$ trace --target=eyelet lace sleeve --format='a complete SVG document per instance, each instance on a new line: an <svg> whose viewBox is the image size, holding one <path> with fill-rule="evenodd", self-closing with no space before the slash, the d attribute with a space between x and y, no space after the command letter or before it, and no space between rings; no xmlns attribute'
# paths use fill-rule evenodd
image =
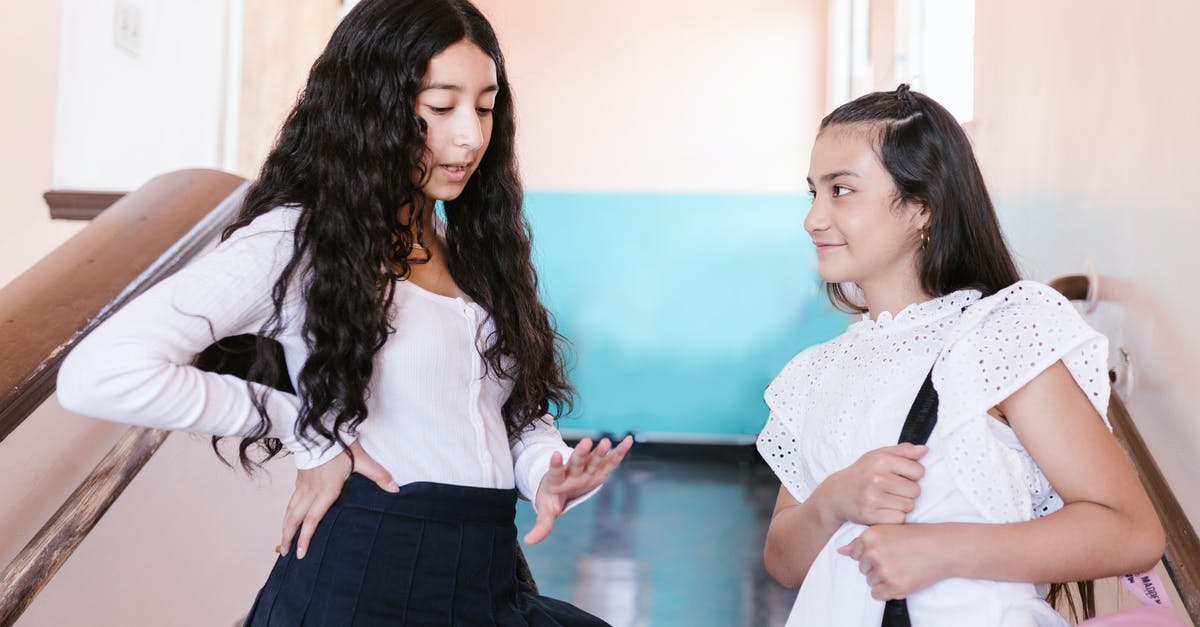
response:
<svg viewBox="0 0 1200 627"><path fill-rule="evenodd" d="M768 419L756 442L759 453L795 499L804 502L819 483L812 471L800 444L803 440L803 425L801 420L805 413L803 409L807 400L806 390L811 390L816 383L812 359L814 353L821 351L824 347L819 345L811 348L794 357L767 388L764 397L770 410Z"/></svg>
<svg viewBox="0 0 1200 627"><path fill-rule="evenodd" d="M970 501L990 522L1007 522L1030 519L1034 512L1034 486L1046 483L1024 448L1003 442L986 413L1061 359L1105 423L1109 394L1106 338L1087 325L1072 305L1051 287L1025 280L980 301L965 312L956 338L948 345L934 370L934 381L940 397L939 420L935 436L948 451L955 482ZM1039 508L1048 494L1038 494Z"/></svg>

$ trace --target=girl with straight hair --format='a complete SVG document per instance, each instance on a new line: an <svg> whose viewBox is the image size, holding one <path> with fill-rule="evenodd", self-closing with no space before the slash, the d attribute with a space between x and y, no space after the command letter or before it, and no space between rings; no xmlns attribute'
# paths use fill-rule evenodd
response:
<svg viewBox="0 0 1200 627"><path fill-rule="evenodd" d="M467 0L363 0L337 26L232 225L214 251L152 288L94 331L65 361L59 377L59 399L73 411L132 424L241 438L239 460L247 469L287 450L298 464L296 489L288 505L279 557L247 620L247 625L604 625L600 620L565 603L539 596L518 581L515 506L518 494L533 501L538 519L524 540L535 544L549 533L557 516L601 486L633 442L565 445L549 413L569 410L573 392L567 380L559 338L539 297L515 154L513 100L497 38L484 16ZM248 334L261 338L245 380L192 366L194 356L219 339ZM268 339L283 347L283 364L270 358ZM294 393L253 382L283 381Z"/></svg>
<svg viewBox="0 0 1200 627"><path fill-rule="evenodd" d="M763 554L768 569L781 584L800 589L787 625L880 627L887 600L905 599L912 624L924 627L1058 626L1068 624L1045 600L1043 582L1073 581L1147 570L1162 556L1164 541L1160 523L1134 471L1105 424L1109 394L1107 344L1054 289L1019 277L967 138L952 115L933 100L902 85L896 91L867 94L836 109L823 120L813 148L808 182L814 202L804 224L817 249L818 271L835 305L863 315L843 335L799 353L768 387L764 398L772 411L756 445L782 482ZM926 445L896 444L910 408L928 377L937 395L936 423Z"/></svg>

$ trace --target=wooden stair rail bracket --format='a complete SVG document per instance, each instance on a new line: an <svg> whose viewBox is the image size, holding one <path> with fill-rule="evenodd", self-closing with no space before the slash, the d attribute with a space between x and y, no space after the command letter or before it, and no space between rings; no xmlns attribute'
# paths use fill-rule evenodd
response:
<svg viewBox="0 0 1200 627"><path fill-rule="evenodd" d="M1132 461L1164 527L1166 539L1166 547L1163 563L1182 600L1183 605L1194 624L1200 625L1200 540L1137 429L1124 403L1114 388L1110 397L1108 416L1114 435ZM1086 276L1072 275L1053 280L1050 285L1070 300L1086 300L1090 280Z"/></svg>
<svg viewBox="0 0 1200 627"><path fill-rule="evenodd" d="M42 195L49 209L50 217L54 219L77 220L92 220L109 207L124 196L126 192L107 192L72 190L49 190Z"/></svg>

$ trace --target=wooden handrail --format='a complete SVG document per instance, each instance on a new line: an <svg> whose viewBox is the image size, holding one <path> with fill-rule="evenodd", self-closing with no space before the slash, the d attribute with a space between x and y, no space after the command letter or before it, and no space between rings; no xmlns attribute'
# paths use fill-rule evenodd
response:
<svg viewBox="0 0 1200 627"><path fill-rule="evenodd" d="M1114 388L1110 398L1108 416L1114 435L1134 464L1163 525L1166 538L1166 547L1163 563L1193 623L1200 625L1200 540L1139 432L1122 400ZM1090 280L1085 276L1072 275L1053 280L1050 285L1071 300L1086 300Z"/></svg>
<svg viewBox="0 0 1200 627"><path fill-rule="evenodd" d="M231 202L219 207L245 180L232 174L208 170L185 170L158 176L134 193L124 197L85 228L0 290L0 386L0 441L10 433L52 393L60 362L73 345L118 307L174 271L210 242L236 209Z"/></svg>
<svg viewBox="0 0 1200 627"><path fill-rule="evenodd" d="M246 181L234 175L210 170L183 170L158 177L123 198L64 244L0 291L0 366L0 441L18 427L53 391L61 359L84 336L125 303L189 261L212 241L240 206L240 194L235 193ZM95 525L167 437L168 432L132 427L0 575L0 627L12 625Z"/></svg>

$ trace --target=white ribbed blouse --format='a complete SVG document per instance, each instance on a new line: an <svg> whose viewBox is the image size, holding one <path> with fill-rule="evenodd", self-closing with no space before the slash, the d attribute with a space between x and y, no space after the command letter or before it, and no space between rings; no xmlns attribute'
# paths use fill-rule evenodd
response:
<svg viewBox="0 0 1200 627"><path fill-rule="evenodd" d="M257 332L272 312L271 289L291 255L298 208L282 207L262 215L201 258L133 300L81 341L63 363L58 379L58 396L63 406L78 413L130 424L224 436L250 435L261 421L243 379L203 371L190 365L194 356L218 338ZM364 450L392 474L399 484L422 481L491 488L515 488L531 501L555 451L567 458L571 452L549 420L538 422L510 445L501 412L512 386L489 370L480 354L494 328L486 311L478 304L429 292L408 281L398 281L394 301L393 332L377 355L367 403L368 413L356 435ZM336 445L301 441L294 433L301 400L293 394L268 389L265 402L271 419L270 436L280 438L300 469L310 469L335 457L342 449ZM282 344L293 382L309 354L301 333L305 313L297 278L284 305L282 331L276 339Z"/></svg>

